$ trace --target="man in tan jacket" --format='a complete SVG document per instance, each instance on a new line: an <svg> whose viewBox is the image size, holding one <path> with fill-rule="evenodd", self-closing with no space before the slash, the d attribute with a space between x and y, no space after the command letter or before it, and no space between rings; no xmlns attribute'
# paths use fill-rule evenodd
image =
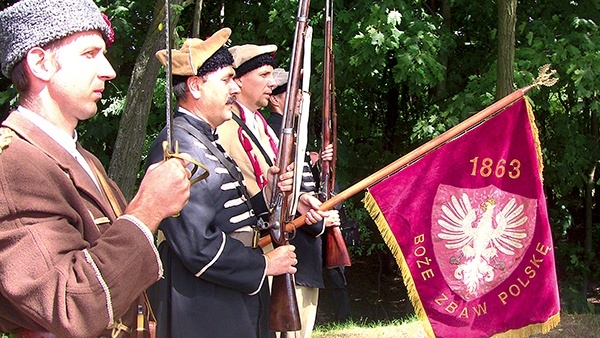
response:
<svg viewBox="0 0 600 338"><path fill-rule="evenodd" d="M10 333L12 337L70 337L123 336L132 331L139 297L146 288L162 277L163 269L153 242L153 235L161 220L179 212L189 198L189 172L182 161L175 159L161 162L148 170L140 185L139 191L128 205L116 185L108 179L98 159L80 146L75 129L78 122L95 116L106 82L113 79L116 74L105 56L106 46L115 38L109 23L92 0L23 0L0 12L0 61L2 73L12 81L19 94L19 104L2 124L0 132L0 332Z"/></svg>
<svg viewBox="0 0 600 338"><path fill-rule="evenodd" d="M278 48L274 45L244 45L232 47L229 49L234 58L234 67L236 71L235 81L240 88L240 92L237 96L237 102L232 108L234 119L227 121L217 128L224 148L237 162L245 178L249 193L252 197L266 185L266 174L270 165L264 155L274 164L277 153L278 136L269 126L258 110L267 106L269 98L276 85L273 75L273 69L275 65L274 53ZM266 153L261 153L260 147L252 140L251 135L236 122L236 118L245 124Z"/></svg>
<svg viewBox="0 0 600 338"><path fill-rule="evenodd" d="M273 90L277 85L273 75L275 64L274 54L277 49L276 45L257 45L247 44L228 48L234 59L234 66L236 73L234 80L240 88L240 92L237 96L237 100L232 109L232 119L225 122L217 128L220 142L229 155L234 159L242 171L250 196L254 196L267 185L266 173L268 169L275 161L278 151L278 135L273 131L259 111L259 109L266 107ZM310 194L301 194L298 206L298 213L305 214L312 208L317 208L320 204L319 200ZM308 213L307 217L312 224L319 222ZM254 135L255 141L250 133ZM241 126L246 125L247 129Z"/></svg>
<svg viewBox="0 0 600 338"><path fill-rule="evenodd" d="M219 139L224 147L241 169L250 195L255 194L267 184L266 171L275 160L278 150L278 134L280 130L274 131L258 110L267 106L277 86L287 83L287 74L280 84L274 77L275 60L273 54L277 49L275 45L257 45L247 44L229 48L233 57L236 74L235 80L241 90L237 97L237 103L233 108L233 119L225 122L218 129ZM296 233L294 239L289 241L296 247L299 268L295 278L302 330L295 332L295 337L309 337L315 322L319 288L322 284L321 259L321 238L326 226L333 226L337 224L337 214L326 212L325 216L332 215L332 222L319 222L315 219L311 219L310 225L303 226ZM298 206L298 213L306 213L306 206L318 207L321 203L314 195L315 186L309 167L305 163ZM313 217L308 213L307 218Z"/></svg>

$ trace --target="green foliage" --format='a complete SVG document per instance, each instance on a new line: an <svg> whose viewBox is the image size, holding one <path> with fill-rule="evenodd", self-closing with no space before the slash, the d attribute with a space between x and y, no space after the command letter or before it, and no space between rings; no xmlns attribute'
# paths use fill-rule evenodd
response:
<svg viewBox="0 0 600 338"><path fill-rule="evenodd" d="M561 288L560 292L561 302L561 308L563 312L570 313L575 313L582 314L587 313L592 314L596 312L594 304L589 302L581 296L581 292L576 286L570 285Z"/></svg>
<svg viewBox="0 0 600 338"><path fill-rule="evenodd" d="M386 247L374 223L364 208L362 208L362 203L356 197L345 202L344 201L344 206L347 211L347 219L357 221L360 238L359 245L347 248L352 256L369 256L375 252L375 250L381 251L385 251Z"/></svg>
<svg viewBox="0 0 600 338"><path fill-rule="evenodd" d="M564 276L559 275L560 281L560 285L561 307L562 311L570 313L595 313L595 305L587 301L587 298L579 286L583 282L582 277L584 271L589 273L591 268L586 262L582 260L583 254L583 248L580 246L564 246L556 252L558 264L564 264L563 269Z"/></svg>
<svg viewBox="0 0 600 338"><path fill-rule="evenodd" d="M1 91L0 94L0 106L3 106L12 105L16 104L17 96L17 94L13 87L14 86L9 86L6 91Z"/></svg>
<svg viewBox="0 0 600 338"><path fill-rule="evenodd" d="M404 6L398 9L384 8L378 5L373 5L368 19L361 23L358 33L349 42L356 52L349 60L350 66L361 67L366 66L373 70L369 75L379 79L385 74L384 70L388 66L391 52L393 52L393 82L398 83L406 83L411 91L417 91L430 88L443 80L444 72L443 65L439 63L438 54L442 51L439 24L436 20L423 20L424 13L419 10L412 11ZM406 13L404 19L402 13Z"/></svg>

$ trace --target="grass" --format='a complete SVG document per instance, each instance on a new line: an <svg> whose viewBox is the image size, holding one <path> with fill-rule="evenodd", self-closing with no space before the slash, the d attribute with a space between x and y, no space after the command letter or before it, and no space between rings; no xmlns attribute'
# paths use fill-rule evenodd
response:
<svg viewBox="0 0 600 338"><path fill-rule="evenodd" d="M313 332L312 338L339 338L364 337L368 338L383 337L406 337L423 338L427 337L423 329L416 316L412 316L405 319L396 319L391 321L381 322L360 322L350 321L343 323L336 323L317 326Z"/></svg>
<svg viewBox="0 0 600 338"><path fill-rule="evenodd" d="M396 320L383 322L365 323L351 321L343 324L330 324L317 326L313 332L312 338L373 338L380 337L389 338L393 337L418 338L426 338L427 336L421 324L414 315L403 320ZM560 322L557 327L544 334L536 334L531 336L531 338L548 338L579 337L600 338L600 314L570 314L562 313Z"/></svg>

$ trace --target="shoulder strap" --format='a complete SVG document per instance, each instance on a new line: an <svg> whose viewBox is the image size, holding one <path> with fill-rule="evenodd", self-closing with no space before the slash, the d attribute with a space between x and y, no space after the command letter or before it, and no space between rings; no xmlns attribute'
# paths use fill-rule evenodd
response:
<svg viewBox="0 0 600 338"><path fill-rule="evenodd" d="M173 125L184 130L197 139L206 146L209 151L215 156L228 171L237 181L242 191L245 196L247 201L249 201L249 197L243 183L243 177L241 173L235 166L234 162L225 158L223 151L219 150L206 136L198 130L190 126L190 125L179 120L175 120Z"/></svg>
<svg viewBox="0 0 600 338"><path fill-rule="evenodd" d="M241 118L234 113L232 113L232 118L233 118L235 122L237 122L251 139L253 142L258 148L265 159L269 166L273 166L274 165L270 157L266 152L262 145L258 140L255 135L241 119Z"/></svg>
<svg viewBox="0 0 600 338"><path fill-rule="evenodd" d="M90 160L86 159L86 160L94 172L95 176L99 182L101 187L101 191L106 198L109 202L117 218L122 215L122 210L118 203L116 198L107 181L104 175L100 171L94 162Z"/></svg>

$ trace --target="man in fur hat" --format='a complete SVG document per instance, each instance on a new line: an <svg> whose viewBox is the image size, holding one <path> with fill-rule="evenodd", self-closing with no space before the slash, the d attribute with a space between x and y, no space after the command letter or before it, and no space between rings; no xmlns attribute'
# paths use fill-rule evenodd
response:
<svg viewBox="0 0 600 338"><path fill-rule="evenodd" d="M231 108L241 90L234 80L233 57L224 46L232 31L225 27L204 41L200 39L187 39L180 50L172 50L174 92L178 102L178 110L175 114L173 136L179 143L179 148L204 164L211 175L192 187L189 203L182 209L180 217L166 219L160 224L166 238L159 248L165 268L165 278L158 283L159 304L157 309L159 337L186 337L197 335L204 337L270 337L268 322L269 294L265 277L295 272L296 257L293 245L282 246L266 254L256 245L262 217L268 215L267 206L272 184L268 184L251 196L247 192L245 181L238 167L220 145L222 138L214 134L217 127L231 118ZM162 158L162 143L167 137L164 129L150 148L148 159L150 164ZM280 175L279 185L284 192L291 190L293 171ZM311 219L322 220L321 212L311 210ZM166 50L156 53L161 62L166 64ZM265 172L269 177L280 170L273 166Z"/></svg>
<svg viewBox="0 0 600 338"><path fill-rule="evenodd" d="M233 118L217 128L222 138L222 144L225 149L238 163L246 180L249 192L251 196L255 194L267 184L266 172L271 163L275 163L275 158L278 151L278 136L269 126L258 110L267 106L269 98L276 85L273 75L275 64L274 54L278 48L274 45L248 45L234 46L229 49L234 58L234 65L236 73L235 81L240 88L240 92L237 96L237 101L233 108L233 114L241 121L239 125ZM255 136L257 142L253 142L251 132ZM242 124L247 126L247 131L242 128Z"/></svg>
<svg viewBox="0 0 600 338"><path fill-rule="evenodd" d="M70 337L119 336L136 329L133 325L142 291L162 277L162 265L153 243L153 235L162 219L178 213L189 197L189 172L182 161L175 159L161 162L147 171L137 194L128 205L115 183L109 180L99 160L80 146L75 129L78 122L95 116L106 82L115 78L115 73L105 56L106 46L114 37L109 23L92 0L23 0L0 12L0 61L2 73L11 79L19 95L19 104L2 124L0 166L0 331L10 333L12 337Z"/></svg>

